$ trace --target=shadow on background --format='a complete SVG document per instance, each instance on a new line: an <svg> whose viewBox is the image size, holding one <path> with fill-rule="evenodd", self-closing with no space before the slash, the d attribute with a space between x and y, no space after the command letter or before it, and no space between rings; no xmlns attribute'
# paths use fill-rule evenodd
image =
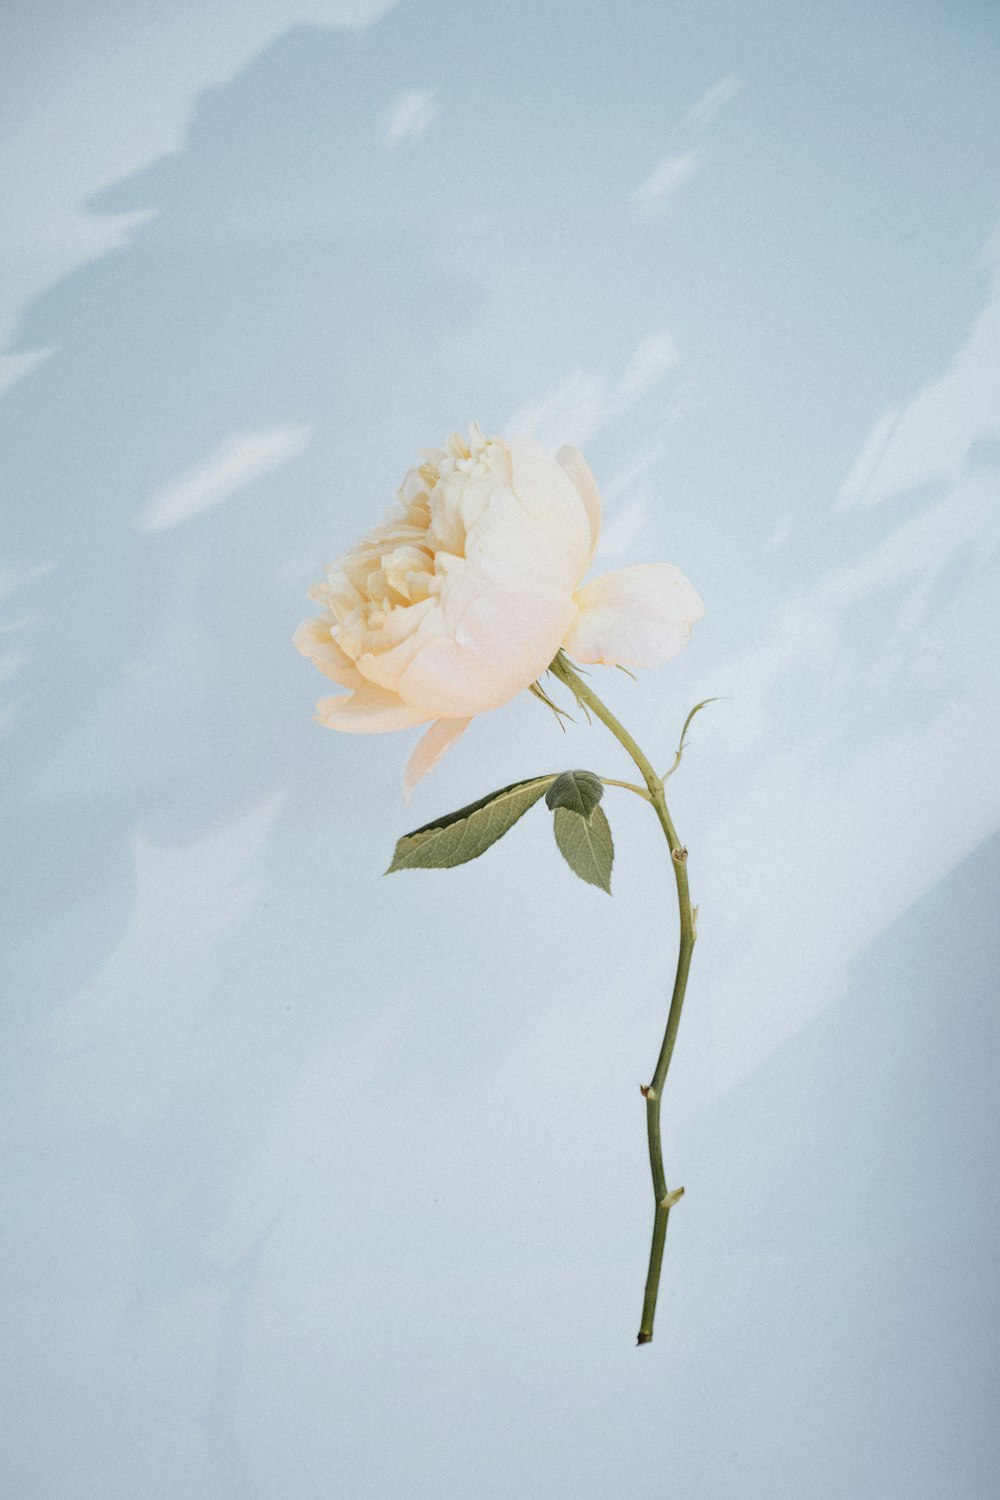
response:
<svg viewBox="0 0 1000 1500"><path fill-rule="evenodd" d="M849 991L690 1130L681 1145L696 1223L683 1228L683 1260L672 1276L697 1280L672 1306L693 1360L689 1441L704 1463L694 1494L795 1496L807 1471L812 1492L826 1500L861 1494L989 1497L1000 1453L996 1426L986 1417L1000 1390L1000 1366L994 1334L1000 1309L995 1265L1000 1203L993 1165L1000 1145L995 1095L1000 1049L996 986L1000 953L995 917L1000 886L1000 837L993 837L851 964ZM740 1373L719 1387L719 1370L735 1355Z"/></svg>

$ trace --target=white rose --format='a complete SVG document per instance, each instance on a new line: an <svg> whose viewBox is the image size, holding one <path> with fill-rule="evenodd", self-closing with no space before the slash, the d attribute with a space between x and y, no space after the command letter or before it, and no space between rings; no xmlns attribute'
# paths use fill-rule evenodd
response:
<svg viewBox="0 0 1000 1500"><path fill-rule="evenodd" d="M561 647L577 662L651 667L681 651L705 607L687 578L671 564L648 564L617 570L583 584L600 532L600 499L595 480L579 451L563 447L554 459L532 439L486 439L474 424L468 442L453 434L443 450L427 450L422 464L406 474L393 515L328 570L327 581L310 591L325 612L300 626L294 643L324 674L349 692L319 700L317 717L325 726L350 732L380 732L433 722L411 757L405 778L409 790L480 713L497 708L541 677Z"/></svg>

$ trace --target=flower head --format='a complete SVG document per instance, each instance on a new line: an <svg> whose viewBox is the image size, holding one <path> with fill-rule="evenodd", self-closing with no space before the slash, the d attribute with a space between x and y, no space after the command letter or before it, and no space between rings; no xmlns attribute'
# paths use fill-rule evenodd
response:
<svg viewBox="0 0 1000 1500"><path fill-rule="evenodd" d="M704 606L682 572L664 563L613 571L582 586L600 531L600 499L595 481L579 451L564 447L554 458L532 439L488 440L474 424L468 441L454 433L442 450L427 450L403 481L391 516L328 570L327 580L310 591L324 612L301 625L294 642L329 678L349 692L322 699L317 706L320 723L349 732L380 732L433 721L406 768L408 788L428 770L476 715L500 706L542 676L561 646L577 661L648 667L681 650Z"/></svg>

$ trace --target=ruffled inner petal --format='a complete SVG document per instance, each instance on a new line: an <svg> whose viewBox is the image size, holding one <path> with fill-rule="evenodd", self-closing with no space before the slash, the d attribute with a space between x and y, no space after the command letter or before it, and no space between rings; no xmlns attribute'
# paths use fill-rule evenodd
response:
<svg viewBox="0 0 1000 1500"><path fill-rule="evenodd" d="M311 659L320 671L333 681L346 688L358 687L364 679L351 660L332 637L331 628L336 623L332 615L328 613L304 622L296 631L293 640L298 650Z"/></svg>

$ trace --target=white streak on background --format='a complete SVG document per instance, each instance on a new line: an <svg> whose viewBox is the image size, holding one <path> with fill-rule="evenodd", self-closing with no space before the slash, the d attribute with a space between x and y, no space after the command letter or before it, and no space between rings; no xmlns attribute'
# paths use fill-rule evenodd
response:
<svg viewBox="0 0 1000 1500"><path fill-rule="evenodd" d="M631 552L638 552L650 526L652 509L648 492L644 489L616 506L609 520L603 525L595 558L595 562L624 557Z"/></svg>
<svg viewBox="0 0 1000 1500"><path fill-rule="evenodd" d="M925 385L899 415L898 407L881 417L840 491L840 507L869 506L934 481L955 484L961 475L974 442L985 437L1000 434L1000 250L994 245L988 255L995 262L990 301L975 322L968 338L941 376Z"/></svg>
<svg viewBox="0 0 1000 1500"><path fill-rule="evenodd" d="M846 508L859 503L860 497L864 494L883 455L900 414L900 407L893 405L876 422L843 483L838 498L839 508Z"/></svg>
<svg viewBox="0 0 1000 1500"><path fill-rule="evenodd" d="M773 551L784 545L791 535L795 526L794 516L785 515L777 524L765 544L765 551Z"/></svg>
<svg viewBox="0 0 1000 1500"><path fill-rule="evenodd" d="M382 126L382 139L387 150L392 150L406 139L416 139L424 133L437 115L437 105L432 93L420 89L403 93L394 103L388 112Z"/></svg>
<svg viewBox="0 0 1000 1500"><path fill-rule="evenodd" d="M632 357L630 364L618 383L618 397L629 403L648 390L679 365L680 359L675 340L669 330L661 329L641 340Z"/></svg>
<svg viewBox="0 0 1000 1500"><path fill-rule="evenodd" d="M718 751L729 734L732 767L745 791L726 805L703 843L705 901L720 925L720 952L730 948L730 959L711 977L714 1092L724 1092L844 992L853 960L1000 827L1000 784L995 773L995 733L1000 707L1000 466L966 462L975 443L996 431L1000 402L984 394L1000 365L1000 304L995 287L987 307L941 377L929 382L901 412L894 408L878 421L842 490L838 505L868 505L932 481L948 486L851 561L820 578L812 589L777 608L764 635L717 671L719 691L733 690L739 714L720 715L712 743ZM806 721L801 733L790 732L798 702ZM724 776L723 755L711 774Z"/></svg>
<svg viewBox="0 0 1000 1500"><path fill-rule="evenodd" d="M682 155L669 155L662 159L637 188L632 193L633 200L643 204L652 204L674 193L694 176L704 162L705 153L700 147Z"/></svg>
<svg viewBox="0 0 1000 1500"><path fill-rule="evenodd" d="M639 402L677 369L680 359L675 340L669 330L661 328L643 337L635 347L622 374L615 380L602 371L573 370L555 390L518 408L504 425L503 432L510 437L532 436L552 451L564 443L582 447L606 424L628 414Z"/></svg>
<svg viewBox="0 0 1000 1500"><path fill-rule="evenodd" d="M269 472L301 454L308 445L312 433L309 425L279 427L233 435L213 449L202 462L154 494L135 522L140 531L153 532L171 528L219 504Z"/></svg>
<svg viewBox="0 0 1000 1500"><path fill-rule="evenodd" d="M0 567L0 601L21 588L27 583L50 574L55 570L57 564L53 562L28 566L8 566Z"/></svg>
<svg viewBox="0 0 1000 1500"><path fill-rule="evenodd" d="M734 75L730 75L720 80L705 92L685 116L683 123L688 126L702 126L711 122L723 108L739 94L742 88L742 81Z"/></svg>
<svg viewBox="0 0 1000 1500"><path fill-rule="evenodd" d="M516 411L504 426L504 434L511 438L532 436L552 451L563 444L584 447L604 420L606 403L604 376L577 369L572 372L558 388L549 395L525 404Z"/></svg>

